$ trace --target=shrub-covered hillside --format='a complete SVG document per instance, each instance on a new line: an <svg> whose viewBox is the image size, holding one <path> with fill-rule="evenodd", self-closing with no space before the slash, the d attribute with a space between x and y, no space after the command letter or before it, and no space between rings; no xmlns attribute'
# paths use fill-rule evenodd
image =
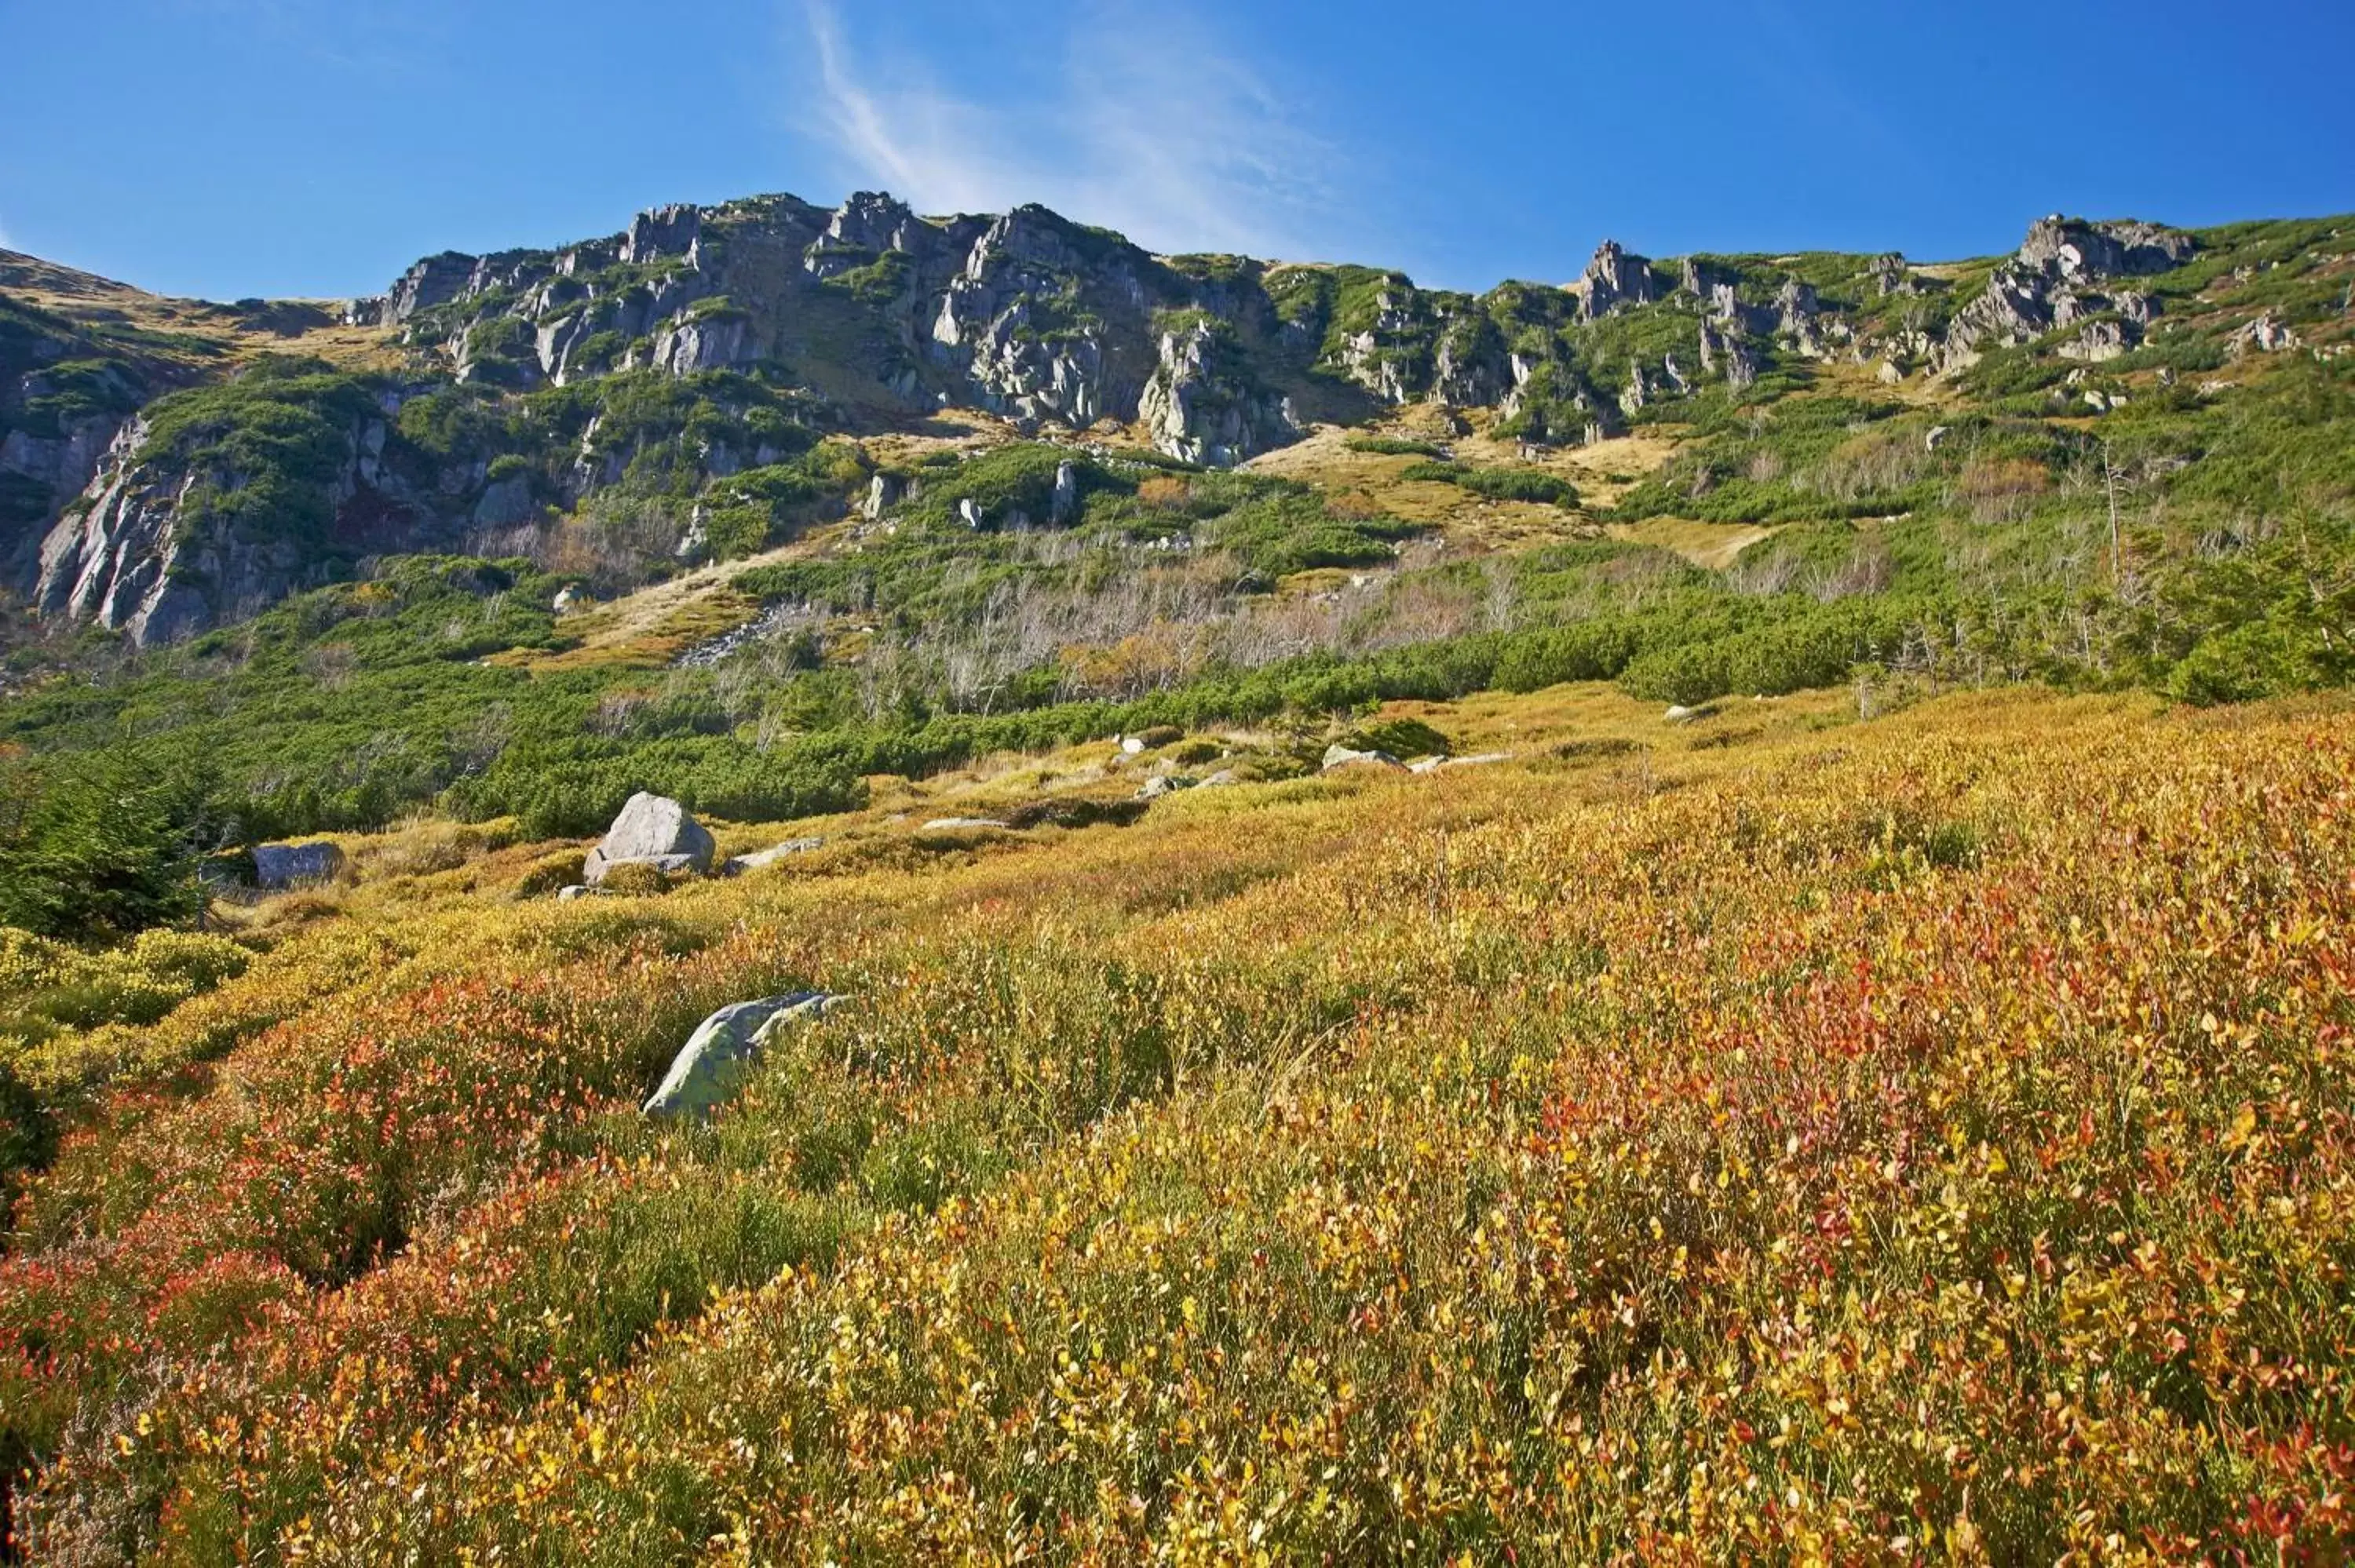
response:
<svg viewBox="0 0 2355 1568"><path fill-rule="evenodd" d="M424 828L352 845L350 879L251 910L240 969L161 953L202 995L43 1029L37 1075L95 1096L27 1186L0 1281L0 1370L20 1542L37 1560L608 1562L1473 1558L1915 1561L2318 1554L2346 1531L2347 857L2355 738L2339 707L2198 715L2137 699L1953 696L1860 726L1844 696L1736 705L1682 727L1601 686L1400 711L1514 761L1421 777L1366 770L1170 795L1138 824L928 841L894 814L991 811L1106 748L961 777L826 826L829 847L767 872L653 897L509 903L546 847ZM809 985L851 1000L778 1045L709 1124L651 1123L634 1109L693 1022L719 1003Z"/></svg>
<svg viewBox="0 0 2355 1568"><path fill-rule="evenodd" d="M2348 1540L2348 810L2355 783L2355 234L2339 219L2205 228L2050 218L1998 258L1596 254L1575 281L1454 294L1377 269L1156 255L1047 211L936 218L864 195L830 212L784 196L643 213L624 233L558 249L427 257L378 300L203 306L0 254L0 1555L58 1563L2338 1561ZM641 1110L706 1017L741 1001L774 1022L706 1118Z"/></svg>

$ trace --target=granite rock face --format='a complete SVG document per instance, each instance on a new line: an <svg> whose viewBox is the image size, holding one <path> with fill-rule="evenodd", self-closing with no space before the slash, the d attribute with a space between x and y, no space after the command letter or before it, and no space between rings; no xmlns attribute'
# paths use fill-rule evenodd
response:
<svg viewBox="0 0 2355 1568"><path fill-rule="evenodd" d="M85 351L60 339L19 366L0 342L0 563L44 617L105 626L143 646L194 635L377 557L431 551L528 550L533 530L657 462L697 507L685 559L707 519L703 486L793 457L812 433L898 428L946 408L987 411L1025 433L1110 445L1134 439L1190 463L1233 465L1298 440L1315 423L1351 424L1414 402L1495 413L1487 429L1530 450L1604 440L1716 386L1742 393L1800 361L1847 358L1894 383L1918 371L1955 374L1994 348L2031 343L2088 366L2132 353L2156 326L2159 291L2146 282L2197 254L2193 237L2152 224L2046 217L1967 296L1952 297L1949 269L1913 269L1896 253L1849 258L1840 272L1818 258L1696 257L1657 264L1606 239L1568 286L1508 283L1479 296L1422 287L1394 270L1159 255L1033 205L996 216L925 216L883 192L861 192L829 208L785 196L647 209L617 232L559 248L425 256L344 319L387 332L402 367L378 379L376 412L348 417L321 463L326 539L222 522L216 501L257 481L219 452L149 453L134 411L170 384L156 366L36 424L27 411L59 402L58 368ZM410 438L402 409L418 397L448 397L455 382L517 429L561 404L559 445L531 450L527 476L499 450L430 451ZM672 377L719 404L667 430L630 425L652 377ZM913 482L879 474L822 504L885 526ZM793 440L751 427L750 389L790 388ZM2298 343L2286 322L2246 323L2240 348L2263 354ZM1077 512L1078 471L1059 476L1045 522L1068 522ZM301 325L320 312L244 302L244 319ZM1007 526L972 507L969 526Z"/></svg>
<svg viewBox="0 0 2355 1568"><path fill-rule="evenodd" d="M2084 332L2064 354L2085 360L2112 359L2139 344L2158 307L2155 300L2137 291L2106 289L2112 281L2166 271L2190 260L2198 249L2192 236L2144 222L2086 222L2052 216L2033 225L2017 254L1996 268L1981 295L1958 312L1930 356L1946 373L1966 368L1990 348L2019 346L2093 316L2114 314L2116 319Z"/></svg>

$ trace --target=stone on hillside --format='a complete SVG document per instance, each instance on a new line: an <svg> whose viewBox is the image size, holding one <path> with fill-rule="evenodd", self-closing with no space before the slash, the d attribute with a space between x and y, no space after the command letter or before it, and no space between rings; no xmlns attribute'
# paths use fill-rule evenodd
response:
<svg viewBox="0 0 2355 1568"><path fill-rule="evenodd" d="M1007 831L1009 825L998 820L969 817L949 817L929 821L923 824L921 831L929 832Z"/></svg>
<svg viewBox="0 0 2355 1568"><path fill-rule="evenodd" d="M814 852L822 847L825 840L813 836L790 840L748 854L730 858L721 864L721 875L733 876L768 866L785 857Z"/></svg>
<svg viewBox="0 0 2355 1568"><path fill-rule="evenodd" d="M340 872L345 861L343 852L334 843L322 841L298 844L266 844L252 849L256 885L263 889L277 890L325 883Z"/></svg>
<svg viewBox="0 0 2355 1568"><path fill-rule="evenodd" d="M1141 801L1150 801L1178 790L1194 787L1195 780L1181 774L1159 774L1148 779L1133 799Z"/></svg>
<svg viewBox="0 0 2355 1568"><path fill-rule="evenodd" d="M573 885L560 888L556 895L558 902L569 902L595 895L601 891L583 885Z"/></svg>
<svg viewBox="0 0 2355 1568"><path fill-rule="evenodd" d="M2252 352L2271 353L2299 346L2301 340L2297 334L2268 311L2248 323L2233 338L2233 347L2236 354L2246 354Z"/></svg>
<svg viewBox="0 0 2355 1568"><path fill-rule="evenodd" d="M871 477L868 495L859 509L862 516L870 521L877 520L900 504L910 493L910 485L897 475L879 472Z"/></svg>
<svg viewBox="0 0 2355 1568"><path fill-rule="evenodd" d="M1664 715L1665 722L1675 724L1689 723L1702 716L1701 710L1679 705L1673 705L1668 708Z"/></svg>
<svg viewBox="0 0 2355 1568"><path fill-rule="evenodd" d="M1243 782L1237 771L1231 768L1222 768L1203 779L1198 787L1204 789L1231 787Z"/></svg>
<svg viewBox="0 0 2355 1568"><path fill-rule="evenodd" d="M1925 450L1936 451L1951 433L1951 427L1941 425L1933 427L1925 435Z"/></svg>
<svg viewBox="0 0 2355 1568"><path fill-rule="evenodd" d="M1068 460L1059 463L1050 504L1050 521L1058 525L1069 524L1078 518L1080 507L1080 495L1075 464Z"/></svg>
<svg viewBox="0 0 2355 1568"><path fill-rule="evenodd" d="M584 869L584 882L591 886L601 885L611 869L623 863L645 864L666 875L685 871L706 872L710 866L715 846L712 837L678 801L645 792L634 794L614 821L603 841L589 853Z"/></svg>
<svg viewBox="0 0 2355 1568"><path fill-rule="evenodd" d="M734 1091L740 1065L749 1062L786 1025L818 1018L841 1004L842 999L815 991L735 1003L719 1010L705 1019L677 1054L658 1087L643 1105L646 1116L702 1113L724 1102Z"/></svg>
<svg viewBox="0 0 2355 1568"><path fill-rule="evenodd" d="M1130 756L1139 755L1147 748L1145 740L1139 736L1124 736L1121 742L1121 750L1124 755Z"/></svg>
<svg viewBox="0 0 2355 1568"><path fill-rule="evenodd" d="M1405 766L1395 757L1380 750L1356 750L1337 743L1329 747L1324 756L1321 768L1327 772L1352 768L1368 767L1401 771Z"/></svg>

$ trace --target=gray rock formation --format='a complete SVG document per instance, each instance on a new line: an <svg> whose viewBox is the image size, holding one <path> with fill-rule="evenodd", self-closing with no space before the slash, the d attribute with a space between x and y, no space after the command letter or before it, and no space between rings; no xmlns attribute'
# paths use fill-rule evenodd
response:
<svg viewBox="0 0 2355 1568"><path fill-rule="evenodd" d="M2242 328L2233 338L2233 350L2236 355L2275 352L2299 346L2302 341L2296 333L2270 312L2266 312Z"/></svg>
<svg viewBox="0 0 2355 1568"><path fill-rule="evenodd" d="M2021 263L2071 283L2090 282L2162 272L2189 261L2196 252L2196 241L2188 234L2145 222L2087 222L2054 215L2033 224L2017 256Z"/></svg>
<svg viewBox="0 0 2355 1568"><path fill-rule="evenodd" d="M748 319L738 313L727 313L695 317L665 324L655 341L653 363L656 367L682 376L700 371L729 367L753 359Z"/></svg>
<svg viewBox="0 0 2355 1568"><path fill-rule="evenodd" d="M1722 374L1729 385L1738 391L1753 384L1761 368L1757 358L1737 327L1724 327L1705 319L1700 325L1700 359L1704 374Z"/></svg>
<svg viewBox="0 0 2355 1568"><path fill-rule="evenodd" d="M591 887L601 886L613 867L623 864L645 864L668 874L686 871L703 872L710 867L715 848L713 838L677 800L640 791L630 798L599 845L591 851L584 864L583 882Z"/></svg>
<svg viewBox="0 0 2355 1568"><path fill-rule="evenodd" d="M344 853L332 842L320 841L295 844L283 843L258 845L250 851L255 869L256 885L266 890L281 890L324 884L338 874L346 862Z"/></svg>
<svg viewBox="0 0 2355 1568"><path fill-rule="evenodd" d="M2102 293L2097 286L2114 279L2147 275L2179 266L2196 252L2196 241L2189 235L2144 223L2089 223L2055 217L2038 220L2015 257L1996 268L1983 294L1958 311L1933 357L1942 373L1966 368L1989 348L2021 345L2087 317L2115 312L2115 327L2079 337L2077 357L2113 357L2141 343L2143 329L2157 313L2157 302L2139 292Z"/></svg>
<svg viewBox="0 0 2355 1568"><path fill-rule="evenodd" d="M1250 383L1221 352L1222 342L1208 321L1199 319L1184 329L1165 334L1160 344L1160 365L1139 398L1138 416L1158 450L1182 461L1224 466L1298 439L1299 431L1284 398Z"/></svg>
<svg viewBox="0 0 2355 1568"><path fill-rule="evenodd" d="M706 1113L727 1101L738 1088L743 1070L787 1028L815 1021L844 1004L845 999L816 991L804 991L731 1004L706 1017L677 1053L659 1085L643 1106L645 1115L672 1117Z"/></svg>
<svg viewBox="0 0 2355 1568"><path fill-rule="evenodd" d="M1581 314L1589 321L1612 313L1623 308L1652 302L1659 297L1659 285L1646 259L1625 251L1615 240L1605 239L1592 258L1581 280Z"/></svg>
<svg viewBox="0 0 2355 1568"><path fill-rule="evenodd" d="M1337 743L1328 747L1322 759L1322 770L1327 772L1353 768L1373 768L1403 772L1405 765L1395 757L1380 750L1357 750Z"/></svg>

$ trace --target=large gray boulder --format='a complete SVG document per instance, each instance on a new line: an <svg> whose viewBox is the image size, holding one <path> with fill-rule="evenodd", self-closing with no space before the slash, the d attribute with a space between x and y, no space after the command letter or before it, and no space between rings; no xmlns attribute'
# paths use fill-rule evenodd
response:
<svg viewBox="0 0 2355 1568"><path fill-rule="evenodd" d="M820 1017L840 1004L844 999L814 991L734 1003L712 1013L698 1026L675 1057L663 1080L642 1107L646 1116L674 1116L706 1112L730 1097L741 1077L741 1066L750 1062L784 1027Z"/></svg>
<svg viewBox="0 0 2355 1568"><path fill-rule="evenodd" d="M704 872L709 868L716 847L712 837L678 801L642 791L630 798L601 843L590 852L584 866L583 882L590 886L601 885L613 866L627 863L649 864L667 874L687 871Z"/></svg>

